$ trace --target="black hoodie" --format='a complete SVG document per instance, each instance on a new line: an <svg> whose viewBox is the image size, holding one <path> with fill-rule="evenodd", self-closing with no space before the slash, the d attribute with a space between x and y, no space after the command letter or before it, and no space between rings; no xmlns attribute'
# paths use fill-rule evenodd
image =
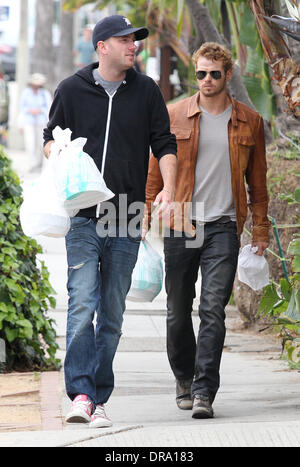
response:
<svg viewBox="0 0 300 467"><path fill-rule="evenodd" d="M159 88L152 79L132 69L127 71L126 77L111 101L111 112L109 116L109 97L103 87L95 83L92 72L94 68L99 67L97 62L82 69L60 83L55 93L54 98L50 111L48 124L44 131L44 144L53 139L52 131L58 124L62 129L69 128L72 132L72 140L79 137L88 138L84 149L94 160L100 171L104 151L105 135L108 135L104 174L105 183L116 195L110 201L118 206L119 194L127 194L128 204L137 201L145 202L145 186L147 177L150 146L154 155L159 159L167 154L176 154L176 137L170 133L168 113ZM81 211L76 215L86 217L96 217L96 206Z"/></svg>

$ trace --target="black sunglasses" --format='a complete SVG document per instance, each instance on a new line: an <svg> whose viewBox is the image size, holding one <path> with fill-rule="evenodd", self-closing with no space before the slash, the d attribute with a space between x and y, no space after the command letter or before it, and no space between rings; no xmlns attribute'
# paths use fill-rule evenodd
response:
<svg viewBox="0 0 300 467"><path fill-rule="evenodd" d="M203 70L199 70L197 71L196 72L196 76L198 80L203 80L206 76L208 74L215 80L220 80L222 77L222 72L217 70L212 71L208 72Z"/></svg>

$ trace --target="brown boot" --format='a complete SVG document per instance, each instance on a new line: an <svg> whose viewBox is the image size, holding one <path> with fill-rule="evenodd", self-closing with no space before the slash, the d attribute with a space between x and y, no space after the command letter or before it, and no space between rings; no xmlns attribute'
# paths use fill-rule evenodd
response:
<svg viewBox="0 0 300 467"><path fill-rule="evenodd" d="M207 395L196 394L194 397L193 405L192 410L193 408L192 416L193 418L202 419L209 418L213 418L214 416L214 412L212 408L212 406Z"/></svg>
<svg viewBox="0 0 300 467"><path fill-rule="evenodd" d="M191 410L193 406L193 404L191 394L191 388L192 380L182 381L176 380L176 402L178 407L182 410Z"/></svg>

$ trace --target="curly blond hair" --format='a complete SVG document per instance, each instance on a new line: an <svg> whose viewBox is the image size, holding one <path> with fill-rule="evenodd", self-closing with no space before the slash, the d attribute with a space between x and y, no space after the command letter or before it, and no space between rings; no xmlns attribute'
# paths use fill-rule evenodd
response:
<svg viewBox="0 0 300 467"><path fill-rule="evenodd" d="M202 45L199 49L195 51L192 57L193 62L196 67L198 61L200 57L204 57L210 60L217 61L222 61L224 68L225 72L233 69L234 63L233 58L231 52L227 48L220 44L215 42L207 42L202 44Z"/></svg>

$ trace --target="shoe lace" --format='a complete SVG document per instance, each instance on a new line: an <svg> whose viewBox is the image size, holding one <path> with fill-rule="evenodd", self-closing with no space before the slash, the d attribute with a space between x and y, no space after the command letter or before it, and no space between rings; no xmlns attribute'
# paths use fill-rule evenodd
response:
<svg viewBox="0 0 300 467"><path fill-rule="evenodd" d="M104 406L102 405L97 405L93 415L96 416L98 416L106 418L105 409L104 411Z"/></svg>
<svg viewBox="0 0 300 467"><path fill-rule="evenodd" d="M89 409L90 407L90 403L91 405L90 401L83 401L77 400L79 401L73 402L73 404L74 406L79 407L85 409Z"/></svg>

